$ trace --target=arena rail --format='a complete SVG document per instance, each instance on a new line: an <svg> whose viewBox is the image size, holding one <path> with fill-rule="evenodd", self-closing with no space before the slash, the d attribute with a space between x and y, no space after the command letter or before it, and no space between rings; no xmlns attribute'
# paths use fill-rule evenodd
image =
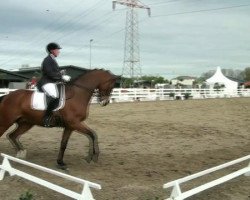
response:
<svg viewBox="0 0 250 200"><path fill-rule="evenodd" d="M16 175L23 178L36 183L42 186L43 186L60 193L72 198L72 199L83 200L94 200L93 196L91 192L90 187L97 189L101 189L101 185L91 182L72 176L63 173L35 164L16 158L2 153L1 155L3 159L2 165L0 165L0 180L3 180L5 173L7 172L12 176ZM16 162L35 169L40 170L44 172L49 173L54 175L80 184L83 185L83 189L81 193L78 193L73 191L54 184L42 179L29 174L14 168L11 166L9 160Z"/></svg>
<svg viewBox="0 0 250 200"><path fill-rule="evenodd" d="M187 89L175 89L177 88L169 89L162 89L164 88L159 89L149 88L151 89L133 88L115 88L113 91L111 98L112 102L122 102L145 101L167 100L182 99L186 99L190 98L195 99L220 98L244 97L250 97L250 89L240 89L233 91L226 91L222 89L221 90L207 89L193 89L195 88Z"/></svg>
<svg viewBox="0 0 250 200"><path fill-rule="evenodd" d="M250 89L240 89L231 91L227 91L222 89L216 90L212 89L194 88L187 89L189 88L180 88L182 89L172 88L173 89L167 88L168 89L162 88L158 89L152 88L145 88L147 89L139 88L115 88L112 93L111 98L111 102L124 102L145 101L168 100L180 99L191 98L196 99L219 98L243 97L250 97ZM15 91L15 89L2 88L1 90L0 88L0 96L7 94L8 94L13 91ZM92 100L92 104L97 102L95 96Z"/></svg>
<svg viewBox="0 0 250 200"><path fill-rule="evenodd" d="M180 184L194 179L225 168L239 163L245 161L249 160L250 162L250 155L243 157L229 162L209 169L205 170L189 176L173 181L167 183L163 185L164 189L168 188L172 188L172 191L170 197L165 200L183 200L189 197L208 189L215 186L223 183L230 180L242 175L249 176L250 176L250 164L246 167L227 175L220 178L212 181L205 184L192 189L184 192L181 191Z"/></svg>

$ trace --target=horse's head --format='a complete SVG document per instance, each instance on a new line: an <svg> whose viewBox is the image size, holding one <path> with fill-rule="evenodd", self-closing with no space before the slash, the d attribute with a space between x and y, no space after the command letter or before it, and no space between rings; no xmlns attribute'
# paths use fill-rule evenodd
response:
<svg viewBox="0 0 250 200"><path fill-rule="evenodd" d="M120 76L117 76L108 71L106 71L102 70L101 76L100 79L100 83L97 88L98 90L98 92L97 99L101 106L105 106L110 102L110 98L111 94L116 82L116 80L120 78Z"/></svg>
<svg viewBox="0 0 250 200"><path fill-rule="evenodd" d="M101 106L105 106L109 103L111 94L116 82L120 77L113 74L109 71L101 69L93 69L86 73L75 78L68 83L69 85L73 85L77 87L87 91L92 95L95 90L97 98L98 104L99 102Z"/></svg>

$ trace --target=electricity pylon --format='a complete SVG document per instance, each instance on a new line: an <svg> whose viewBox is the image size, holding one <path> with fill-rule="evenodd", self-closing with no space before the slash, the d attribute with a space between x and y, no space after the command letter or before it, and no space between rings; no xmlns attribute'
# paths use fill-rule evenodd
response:
<svg viewBox="0 0 250 200"><path fill-rule="evenodd" d="M142 74L141 69L140 62L140 58L139 37L139 33L138 28L139 26L137 8L144 9L148 10L148 14L150 17L150 8L139 1L137 0L115 0L117 1L113 1L113 9L115 9L116 4L120 4L126 6L127 6L126 21L125 43L124 48L124 59L123 63L122 76L125 78L132 78L132 80L134 80L140 78ZM125 81L121 84L126 85Z"/></svg>

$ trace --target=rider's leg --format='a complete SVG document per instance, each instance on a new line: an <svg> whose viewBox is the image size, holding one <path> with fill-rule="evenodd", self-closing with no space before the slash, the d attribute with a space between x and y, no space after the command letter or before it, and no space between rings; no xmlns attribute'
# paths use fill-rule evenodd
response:
<svg viewBox="0 0 250 200"><path fill-rule="evenodd" d="M45 84L42 88L46 94L47 106L47 110L46 110L44 115L43 122L44 126L48 127L49 125L50 119L53 111L56 107L58 105L59 101L58 97L59 97L57 88L56 84L52 83L47 83L49 84Z"/></svg>
<svg viewBox="0 0 250 200"><path fill-rule="evenodd" d="M49 125L50 119L54 109L55 109L58 104L59 99L57 98L53 98L49 96L46 96L47 102L47 110L45 111L43 123L44 123L44 126L48 127Z"/></svg>

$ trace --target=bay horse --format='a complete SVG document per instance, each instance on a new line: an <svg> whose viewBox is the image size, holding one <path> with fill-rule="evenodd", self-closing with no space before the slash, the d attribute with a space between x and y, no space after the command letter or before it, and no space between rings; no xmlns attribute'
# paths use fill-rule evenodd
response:
<svg viewBox="0 0 250 200"><path fill-rule="evenodd" d="M97 162L99 153L98 138L96 133L92 130L83 122L88 116L88 110L90 102L94 92L97 92L97 99L101 106L106 106L109 102L111 93L116 81L120 77L102 69L89 70L87 73L81 75L65 84L65 88L66 100L64 108L58 111L54 112L54 115L58 114L62 120L64 130L62 136L59 153L57 159L57 163L60 168L64 169L66 165L63 160L68 141L72 132L75 131L87 136L89 140L89 150L88 155L86 158L87 162L93 161ZM26 155L26 151L19 140L20 136L28 131L35 125L42 126L44 111L33 110L31 107L31 99L33 91L29 90L17 90L5 96L1 97L0 110L0 138L8 128L14 124L16 124L16 129L8 134L7 137L16 150L19 157Z"/></svg>

